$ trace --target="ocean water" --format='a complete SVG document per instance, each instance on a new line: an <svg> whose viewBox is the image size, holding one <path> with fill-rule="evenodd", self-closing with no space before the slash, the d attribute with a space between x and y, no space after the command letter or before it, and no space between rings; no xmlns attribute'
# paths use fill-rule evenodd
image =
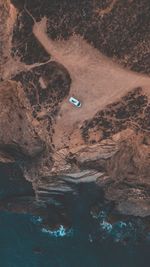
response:
<svg viewBox="0 0 150 267"><path fill-rule="evenodd" d="M0 212L0 266L5 267L150 267L150 245L146 243L137 244L131 243L124 245L118 242L114 242L113 240L93 241L89 237L89 233L81 229L73 229L69 232L62 235L62 233L56 235L42 230L40 226L40 221L37 217L37 222L33 216L13 214L6 212Z"/></svg>
<svg viewBox="0 0 150 267"><path fill-rule="evenodd" d="M63 225L59 225L54 231L43 226L43 219L39 216L33 216L29 214L17 214L0 210L0 267L150 267L150 232L145 234L143 224L141 220L136 218L132 218L127 220L117 221L111 224L108 218L109 209L107 205L102 205L99 213L91 213L91 204L96 203L98 199L102 204L103 196L99 199L99 192L92 183L88 184L82 184L77 187L76 194L70 194L66 196L66 200L68 213L72 221L72 226L68 229ZM1 179L0 188L1 186L1 198L8 195L29 195L33 193L30 186L26 183L16 182L16 187L12 181L12 171L11 175L4 168L0 176L6 179ZM14 177L20 176L15 173Z"/></svg>

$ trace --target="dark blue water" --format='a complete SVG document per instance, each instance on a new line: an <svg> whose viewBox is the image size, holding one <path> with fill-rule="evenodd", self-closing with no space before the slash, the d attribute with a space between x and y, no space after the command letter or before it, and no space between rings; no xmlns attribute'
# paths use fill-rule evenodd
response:
<svg viewBox="0 0 150 267"><path fill-rule="evenodd" d="M95 241L91 242L86 234L81 232L74 232L73 235L61 237L54 237L47 233L42 233L40 226L32 222L32 217L25 215L17 215L4 212L0 212L0 266L5 267L78 267L146 267L150 266L150 246L145 243L134 245L135 244L122 245L119 243L112 241L104 240L101 242Z"/></svg>
<svg viewBox="0 0 150 267"><path fill-rule="evenodd" d="M112 225L108 220L108 214L109 210L106 205L102 206L99 213L95 215L91 214L90 209L91 204L99 199L99 193L92 184L88 185L82 185L77 188L77 194L68 196L66 200L68 204L68 213L72 221L72 227L69 229L65 229L65 226L60 226L55 231L49 230L42 224L42 218L29 215L30 214L16 214L4 211L0 211L0 267L150 267L150 233L144 233L144 227L141 220L131 218L131 220L115 221ZM22 181L19 174L14 173L14 179L12 179L12 171L4 168L1 171L0 197L11 195L32 195L32 190L28 183Z"/></svg>

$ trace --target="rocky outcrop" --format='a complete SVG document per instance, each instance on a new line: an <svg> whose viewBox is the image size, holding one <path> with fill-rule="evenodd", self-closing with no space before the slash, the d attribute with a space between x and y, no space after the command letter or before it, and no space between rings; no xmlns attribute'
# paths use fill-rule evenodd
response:
<svg viewBox="0 0 150 267"><path fill-rule="evenodd" d="M44 143L41 141L32 125L31 110L27 100L23 91L20 85L15 82L10 81L6 82L1 82L0 87L0 130L1 128L0 135L0 149L9 153L13 155L16 152L23 154L23 155L31 158L36 156L42 152L44 148Z"/></svg>
<svg viewBox="0 0 150 267"><path fill-rule="evenodd" d="M101 6L96 0L94 7L93 2L81 1L79 5L72 2L66 8L66 1L59 2L60 8L52 1L51 8L47 9L48 2L35 8L34 2L28 1L20 1L15 0L2 5L4 26L11 25L1 36L4 45L7 36L9 45L5 50L9 50L6 60L4 50L0 51L1 55L1 76L2 80L0 84L0 163L16 162L22 168L25 178L31 181L35 192L36 200L32 198L28 202L26 198L21 201L22 209L25 210L25 201L27 201L27 211L38 213L37 203L41 205L47 205L63 192L76 192L77 184L93 182L98 188L102 189L107 200L114 203L115 207L120 213L144 217L150 215L150 182L149 178L150 168L150 118L150 80L148 76L126 70L117 65L99 52L101 51L126 67L149 75L149 63L147 59L149 55L148 44L148 34L145 29L149 5L147 1L143 1L141 5L135 1L111 1L102 1ZM79 97L83 107L78 109L70 105L68 98L73 95ZM140 23L141 15L145 15L144 23ZM21 210L21 206L17 205L15 210ZM11 203L18 203L18 199ZM7 207L6 202L1 205ZM69 19L70 23L66 23Z"/></svg>

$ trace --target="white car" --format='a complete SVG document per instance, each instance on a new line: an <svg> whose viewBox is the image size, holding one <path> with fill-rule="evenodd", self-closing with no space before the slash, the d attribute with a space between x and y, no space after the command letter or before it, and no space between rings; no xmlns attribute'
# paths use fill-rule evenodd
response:
<svg viewBox="0 0 150 267"><path fill-rule="evenodd" d="M73 97L70 97L69 100L69 102L76 106L77 107L81 107L81 105L80 101Z"/></svg>

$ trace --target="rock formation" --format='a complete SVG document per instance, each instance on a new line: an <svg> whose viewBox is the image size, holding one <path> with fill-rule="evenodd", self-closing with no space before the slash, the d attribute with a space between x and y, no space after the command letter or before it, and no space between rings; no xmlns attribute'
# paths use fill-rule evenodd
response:
<svg viewBox="0 0 150 267"><path fill-rule="evenodd" d="M79 3L63 1L43 1L42 5L40 1L1 1L1 17L3 26L0 30L1 39L0 84L0 160L4 165L8 162L17 162L24 173L24 177L32 182L37 201L47 203L50 195L59 192L73 191L75 185L81 182L95 182L104 192L105 198L115 203L115 207L120 213L144 217L150 215L150 96L149 31L149 1L79 1ZM79 110L68 102L70 96L77 96L83 105Z"/></svg>

